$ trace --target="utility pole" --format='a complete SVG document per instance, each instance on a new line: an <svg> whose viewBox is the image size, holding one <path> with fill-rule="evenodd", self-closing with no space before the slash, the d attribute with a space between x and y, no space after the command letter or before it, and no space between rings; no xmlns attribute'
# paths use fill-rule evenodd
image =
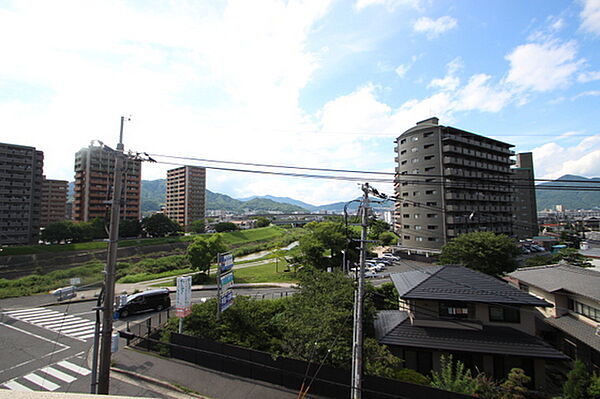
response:
<svg viewBox="0 0 600 399"><path fill-rule="evenodd" d="M119 232L119 225L121 202L121 197L123 170L123 131L124 117L121 118L119 142L115 154L115 167L114 172L113 195L111 206L111 212L109 238L107 261L105 272L104 294L102 331L101 332L101 342L100 361L98 379L98 393L107 395L109 392L109 386L113 321L115 289L115 274Z"/></svg>
<svg viewBox="0 0 600 399"><path fill-rule="evenodd" d="M353 336L352 359L351 399L360 399L362 395L362 373L363 351L363 334L362 329L364 290L364 275L366 259L367 247L368 209L369 211L369 194L370 188L368 183L362 184L363 196L361 207L362 210L360 260L360 264L358 276L358 285L355 294L354 321Z"/></svg>

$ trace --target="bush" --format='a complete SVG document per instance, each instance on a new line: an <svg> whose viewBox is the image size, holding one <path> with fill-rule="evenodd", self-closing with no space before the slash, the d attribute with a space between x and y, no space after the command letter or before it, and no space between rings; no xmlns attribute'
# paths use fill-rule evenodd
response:
<svg viewBox="0 0 600 399"><path fill-rule="evenodd" d="M420 373L411 369L405 368L398 371L395 377L397 379L404 382L423 385L429 385L431 381L427 377Z"/></svg>

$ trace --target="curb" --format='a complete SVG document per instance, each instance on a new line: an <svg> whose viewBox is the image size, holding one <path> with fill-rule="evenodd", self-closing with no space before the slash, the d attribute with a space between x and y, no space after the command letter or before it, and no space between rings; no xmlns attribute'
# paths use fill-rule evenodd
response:
<svg viewBox="0 0 600 399"><path fill-rule="evenodd" d="M208 397L204 396L191 392L185 390L174 385L170 383L130 371L119 368L115 366L111 366L111 371L123 374L134 378L143 380L147 382L162 386L162 387L182 393L196 398L203 399L211 399Z"/></svg>

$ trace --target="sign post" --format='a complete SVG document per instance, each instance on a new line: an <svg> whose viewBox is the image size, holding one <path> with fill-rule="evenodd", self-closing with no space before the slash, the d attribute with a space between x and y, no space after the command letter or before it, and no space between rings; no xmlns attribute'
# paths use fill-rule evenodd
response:
<svg viewBox="0 0 600 399"><path fill-rule="evenodd" d="M192 276L184 276L182 277L177 277L176 305L176 315L179 319L179 332L181 335L183 328L183 318L191 314L191 294Z"/></svg>
<svg viewBox="0 0 600 399"><path fill-rule="evenodd" d="M234 261L232 253L222 253L218 255L217 293L217 320L219 320L221 312L222 312L229 308L233 303L233 293L232 289L234 281L233 278L233 271Z"/></svg>

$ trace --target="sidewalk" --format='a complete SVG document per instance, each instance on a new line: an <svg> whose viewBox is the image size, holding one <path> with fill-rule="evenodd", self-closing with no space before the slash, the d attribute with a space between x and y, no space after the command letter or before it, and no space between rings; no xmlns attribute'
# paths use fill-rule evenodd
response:
<svg viewBox="0 0 600 399"><path fill-rule="evenodd" d="M275 399L284 398L297 399L298 392L264 382L247 379L204 368L178 360L169 359L127 348L123 348L113 355L113 369L122 370L135 377L141 378L146 377L196 392L201 395L216 399ZM314 396L308 395L308 397L317 398Z"/></svg>

